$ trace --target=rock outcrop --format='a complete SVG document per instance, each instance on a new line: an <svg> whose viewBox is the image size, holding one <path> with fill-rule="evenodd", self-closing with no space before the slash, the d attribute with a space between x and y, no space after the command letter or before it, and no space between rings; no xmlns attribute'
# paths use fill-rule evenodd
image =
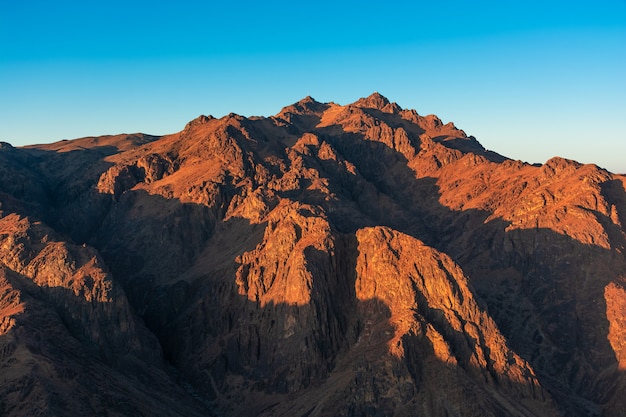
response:
<svg viewBox="0 0 626 417"><path fill-rule="evenodd" d="M123 135L81 139L25 148L0 147L0 359L0 414L9 416L109 414L113 415L412 416L620 416L626 399L626 257L626 177L557 157L538 167L510 159L482 147L478 141L450 123L403 108L377 93L348 105L320 103L309 96L269 118L200 116L178 133L161 137Z"/></svg>

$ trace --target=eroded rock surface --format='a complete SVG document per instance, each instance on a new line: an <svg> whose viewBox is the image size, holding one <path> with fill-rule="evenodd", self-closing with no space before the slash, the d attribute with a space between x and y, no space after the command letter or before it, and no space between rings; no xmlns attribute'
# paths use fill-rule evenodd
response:
<svg viewBox="0 0 626 417"><path fill-rule="evenodd" d="M408 416L620 416L625 406L626 238L626 178L593 166L555 157L539 167L511 160L482 147L478 141L450 123L404 109L377 93L348 105L320 103L309 96L269 118L200 116L176 134L158 137L137 134L87 138L25 148L0 146L0 415L111 415L339 416L385 415Z"/></svg>

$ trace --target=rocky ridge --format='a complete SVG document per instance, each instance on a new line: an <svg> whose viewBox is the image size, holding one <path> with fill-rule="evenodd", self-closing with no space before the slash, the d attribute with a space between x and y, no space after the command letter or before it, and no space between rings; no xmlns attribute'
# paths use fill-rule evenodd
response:
<svg viewBox="0 0 626 417"><path fill-rule="evenodd" d="M81 139L25 148L0 147L0 367L0 409L4 415L80 415L107 411L114 415L295 415L556 416L619 415L625 406L625 260L626 178L594 166L555 157L539 167L511 160L485 148L452 124L405 109L376 93L346 106L318 102L309 96L269 118L200 116L179 133L160 137L125 135Z"/></svg>

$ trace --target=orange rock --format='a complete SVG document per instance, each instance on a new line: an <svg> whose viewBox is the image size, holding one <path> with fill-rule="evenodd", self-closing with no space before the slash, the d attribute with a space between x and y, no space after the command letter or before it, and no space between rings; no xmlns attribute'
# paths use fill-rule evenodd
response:
<svg viewBox="0 0 626 417"><path fill-rule="evenodd" d="M626 179L599 168L556 157L540 167L512 160L484 148L474 137L433 115L422 116L375 93L352 104L321 103L308 96L271 117L199 116L178 133L157 137L139 134L80 139L24 148L0 147L0 414L100 415L105 410L118 415L196 415L335 416L362 415L557 416L620 415L625 406L624 310Z"/></svg>

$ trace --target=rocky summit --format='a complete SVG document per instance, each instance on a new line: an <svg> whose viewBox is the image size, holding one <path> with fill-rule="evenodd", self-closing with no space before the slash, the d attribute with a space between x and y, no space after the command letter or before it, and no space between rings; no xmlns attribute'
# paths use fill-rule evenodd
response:
<svg viewBox="0 0 626 417"><path fill-rule="evenodd" d="M93 137L27 147L0 146L0 416L26 416L441 416L622 416L626 406L626 178L600 168L556 157L541 165L530 165L485 149L474 137L432 115L422 116L376 93L348 105L321 103L308 96L271 117L199 116L179 133L159 137L142 134Z"/></svg>

